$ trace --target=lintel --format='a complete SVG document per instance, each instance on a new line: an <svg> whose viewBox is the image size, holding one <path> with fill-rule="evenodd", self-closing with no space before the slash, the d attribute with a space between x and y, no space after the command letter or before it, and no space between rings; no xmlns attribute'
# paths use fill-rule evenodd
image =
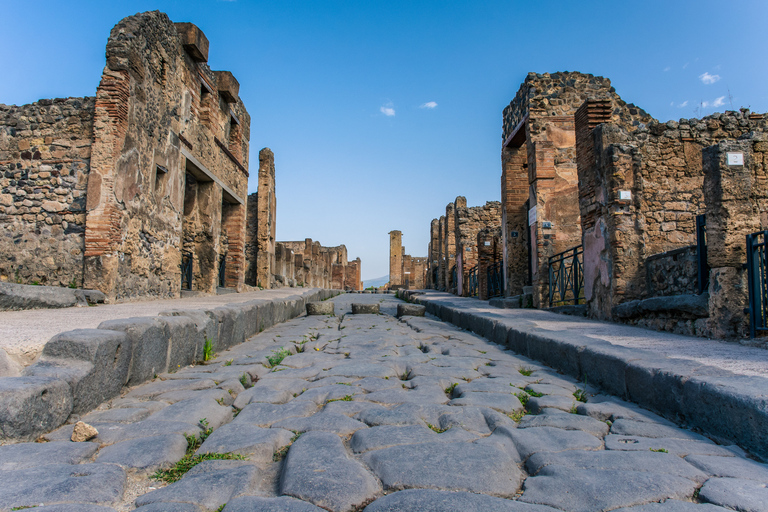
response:
<svg viewBox="0 0 768 512"><path fill-rule="evenodd" d="M193 170L192 174L205 180L213 181L222 188L224 199L230 202L245 205L245 201L238 196L234 191L225 184L216 176L212 173L188 151L182 147L180 151L191 165ZM198 172L203 176L197 176Z"/></svg>

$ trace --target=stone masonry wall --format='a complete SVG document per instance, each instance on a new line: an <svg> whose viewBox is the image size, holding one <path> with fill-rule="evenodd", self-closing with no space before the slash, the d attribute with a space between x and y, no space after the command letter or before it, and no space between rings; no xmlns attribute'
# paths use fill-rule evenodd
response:
<svg viewBox="0 0 768 512"><path fill-rule="evenodd" d="M468 284L469 269L477 265L478 261L477 233L484 229L492 229L499 228L501 224L501 203L497 201L488 201L484 206L467 207L465 198L459 195L455 202L455 228L457 263L457 281L462 285L457 287L457 293L465 296L468 292L467 284Z"/></svg>
<svg viewBox="0 0 768 512"><path fill-rule="evenodd" d="M0 105L0 280L24 284L40 283L45 285L82 287L86 192L90 163L95 97L42 100L29 105L17 106Z"/></svg>

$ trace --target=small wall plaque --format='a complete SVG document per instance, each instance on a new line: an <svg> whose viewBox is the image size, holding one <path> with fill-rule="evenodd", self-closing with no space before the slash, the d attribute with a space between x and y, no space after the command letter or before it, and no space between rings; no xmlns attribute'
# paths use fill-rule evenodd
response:
<svg viewBox="0 0 768 512"><path fill-rule="evenodd" d="M519 232L517 231L511 231L510 233L510 237L513 238L518 238L519 236Z"/></svg>
<svg viewBox="0 0 768 512"><path fill-rule="evenodd" d="M620 200L631 200L631 191L625 190L620 190L619 192L619 196Z"/></svg>
<svg viewBox="0 0 768 512"><path fill-rule="evenodd" d="M542 224L542 228L545 229L552 229L552 222L550 221L543 221Z"/></svg>
<svg viewBox="0 0 768 512"><path fill-rule="evenodd" d="M484 244L486 246L491 246L491 242L489 241L485 241Z"/></svg>
<svg viewBox="0 0 768 512"><path fill-rule="evenodd" d="M529 211L528 214L529 226L534 224L536 222L537 218L537 209L535 204Z"/></svg>
<svg viewBox="0 0 768 512"><path fill-rule="evenodd" d="M727 166L744 166L744 156L742 152L727 152Z"/></svg>

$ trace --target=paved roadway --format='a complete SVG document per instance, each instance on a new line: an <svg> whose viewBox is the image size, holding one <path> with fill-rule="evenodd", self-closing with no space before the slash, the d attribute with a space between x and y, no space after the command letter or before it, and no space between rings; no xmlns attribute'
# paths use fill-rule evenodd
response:
<svg viewBox="0 0 768 512"><path fill-rule="evenodd" d="M649 412L596 391L467 332L430 318L393 319L396 298L379 295L345 295L335 298L336 317L302 317L277 326L218 356L211 364L186 368L135 388L82 418L101 432L91 443L69 443L72 424L45 436L49 442L0 446L0 512L33 505L41 512L138 510L142 512L263 511L296 511L589 512L613 510L640 512L768 511L768 467L750 460L738 447L719 446L700 433L685 430ZM205 460L170 485L151 478L155 470L175 463L184 456L189 443L182 434L200 437L202 425L213 430L197 452L242 454L244 460ZM351 302L380 302L384 315L350 315ZM291 352L277 365L269 362L282 348Z"/></svg>

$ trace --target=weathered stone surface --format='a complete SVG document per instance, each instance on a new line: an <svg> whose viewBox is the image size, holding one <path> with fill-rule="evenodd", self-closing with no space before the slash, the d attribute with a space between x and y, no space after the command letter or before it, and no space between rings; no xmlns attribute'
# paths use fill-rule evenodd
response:
<svg viewBox="0 0 768 512"><path fill-rule="evenodd" d="M705 293L700 295L678 295L672 296L654 297L642 300L626 302L613 307L612 312L615 317L622 319L638 317L650 313L664 313L668 315L685 314L691 315L695 317L705 317L709 316L709 311L708 304L710 295Z"/></svg>
<svg viewBox="0 0 768 512"><path fill-rule="evenodd" d="M0 503L4 508L21 507L34 507L41 503L72 502L95 504L113 504L122 497L126 476L123 470L117 466L109 464L79 464L75 465L59 464L52 464L34 468L0 472L0 480L4 483L0 488Z"/></svg>
<svg viewBox="0 0 768 512"><path fill-rule="evenodd" d="M322 512L322 509L311 504L291 497L285 496L274 498L269 498L253 496L243 496L234 499L227 503L225 510L228 512L252 512L256 511L263 512Z"/></svg>
<svg viewBox="0 0 768 512"><path fill-rule="evenodd" d="M234 412L231 407L222 406L212 398L208 398L200 400L192 398L175 403L150 416L147 421L153 421L184 422L197 425L203 419L205 419L209 427L215 429L222 425L230 422L233 418Z"/></svg>
<svg viewBox="0 0 768 512"><path fill-rule="evenodd" d="M117 443L100 450L96 462L117 464L123 467L149 471L174 464L185 455L188 444L184 436L180 434L168 434L158 436L144 437Z"/></svg>
<svg viewBox="0 0 768 512"><path fill-rule="evenodd" d="M170 335L167 324L162 317L137 317L125 319L103 321L97 328L101 330L123 331L130 342L132 362L126 385L135 385L150 380L156 375L168 371L168 350Z"/></svg>
<svg viewBox="0 0 768 512"><path fill-rule="evenodd" d="M63 504L43 506L39 506L35 507L36 510L42 512L115 512L114 508L95 505L91 505L80 503L73 504ZM173 512L172 510L167 512Z"/></svg>
<svg viewBox="0 0 768 512"><path fill-rule="evenodd" d="M320 507L336 512L345 511L363 504L382 490L377 480L367 471L363 465L348 456L338 436L327 432L308 432L300 437L292 446L285 460L280 485L280 493L308 501Z"/></svg>
<svg viewBox="0 0 768 512"><path fill-rule="evenodd" d="M725 457L693 454L685 457L685 461L712 477L722 477L754 480L764 482L768 482L768 465L759 463L739 457Z"/></svg>
<svg viewBox="0 0 768 512"><path fill-rule="evenodd" d="M98 435L98 430L90 424L85 423L79 420L74 426L71 438L71 442L84 442L89 440L93 438Z"/></svg>
<svg viewBox="0 0 768 512"><path fill-rule="evenodd" d="M72 393L70 387L65 381L46 377L9 377L0 379L0 440L12 439L17 440L33 439L43 433L62 425L72 410Z"/></svg>
<svg viewBox="0 0 768 512"><path fill-rule="evenodd" d="M764 511L768 502L768 489L765 481L761 482L752 480L733 478L712 478L706 482L700 491L699 498L704 501L730 509L746 512L759 512Z"/></svg>
<svg viewBox="0 0 768 512"><path fill-rule="evenodd" d="M666 450L679 456L684 457L689 454L710 455L714 455L726 457L734 456L734 453L721 447L716 445L710 441L695 441L687 439L653 438L648 438L636 436L623 436L611 434L605 437L606 450L640 451L657 450Z"/></svg>
<svg viewBox="0 0 768 512"><path fill-rule="evenodd" d="M20 375L22 370L22 366L8 355L4 349L0 348L0 378L7 377L15 377Z"/></svg>
<svg viewBox="0 0 768 512"><path fill-rule="evenodd" d="M284 405L280 405L267 403L252 403L245 406L238 415L234 422L252 424L257 426L268 427L277 422L288 418L297 417L305 417L318 411L318 406L312 402L295 402L293 401Z"/></svg>
<svg viewBox="0 0 768 512"><path fill-rule="evenodd" d="M19 284L4 282L0 282L0 311L24 310L29 309L64 308L78 306L78 300L73 289L54 286L42 286Z"/></svg>
<svg viewBox="0 0 768 512"><path fill-rule="evenodd" d="M459 490L505 497L513 497L518 490L524 478L516 463L516 454L511 454L492 446L475 443L425 443L413 445L396 446L370 452L365 455L366 462L372 470L381 480L385 490L389 491L410 488L426 488L444 490Z"/></svg>
<svg viewBox="0 0 768 512"><path fill-rule="evenodd" d="M544 452L560 452L568 450L596 450L602 448L602 443L593 436L585 432L564 430L545 426L532 428L518 429L513 429L506 427L499 427L498 432L511 438L517 449L520 456L524 460L535 453Z"/></svg>
<svg viewBox="0 0 768 512"><path fill-rule="evenodd" d="M323 301L321 302L307 302L306 307L307 315L334 315L334 303L331 301Z"/></svg>
<svg viewBox="0 0 768 512"><path fill-rule="evenodd" d="M397 426L385 425L357 431L350 439L350 448L356 453L363 453L393 446L426 443L435 443L439 442L452 443L463 441L470 441L476 439L476 435L460 428L451 428L444 432L439 434L423 426Z"/></svg>
<svg viewBox="0 0 768 512"><path fill-rule="evenodd" d="M192 379L188 380L174 379L175 380L157 381L140 386L135 388L128 393L125 397L132 398L155 398L168 392L187 390L200 390L204 389L215 388L216 384L213 380L205 379Z"/></svg>
<svg viewBox="0 0 768 512"><path fill-rule="evenodd" d="M406 316L416 316L421 317L425 316L426 309L425 306L416 304L397 304L397 319Z"/></svg>
<svg viewBox="0 0 768 512"><path fill-rule="evenodd" d="M578 415L554 413L552 414L530 415L525 416L519 423L518 428L543 427L551 427L560 428L566 430L581 430L597 437L601 438L608 434L609 428L607 424L592 418Z"/></svg>
<svg viewBox="0 0 768 512"><path fill-rule="evenodd" d="M612 423L610 430L612 434L653 438L685 439L709 443L710 441L702 435L677 427L627 419L619 419Z"/></svg>
<svg viewBox="0 0 768 512"><path fill-rule="evenodd" d="M188 503L181 503L163 502L161 503L150 504L134 509L143 512L203 512L201 508L195 505Z"/></svg>
<svg viewBox="0 0 768 512"><path fill-rule="evenodd" d="M278 428L264 428L245 423L230 423L214 431L197 450L197 454L214 453L226 453L231 452L246 456L248 460L266 463L272 461L274 453L281 448L290 444L293 436L292 432Z"/></svg>
<svg viewBox="0 0 768 512"><path fill-rule="evenodd" d="M653 503L626 508L616 509L616 512L725 512L728 510L714 505L693 503L671 499L661 503Z"/></svg>
<svg viewBox="0 0 768 512"><path fill-rule="evenodd" d="M272 424L272 428L280 428L288 430L300 432L319 431L332 432L342 436L348 436L361 429L369 428L365 423L360 422L338 413L321 412L308 417L294 417L285 419Z"/></svg>
<svg viewBox="0 0 768 512"><path fill-rule="evenodd" d="M500 393L482 392L466 392L459 398L451 400L450 405L455 406L471 406L486 407L494 409L506 414L510 414L520 411L524 409L518 398L510 392L505 394Z"/></svg>
<svg viewBox="0 0 768 512"><path fill-rule="evenodd" d="M34 468L49 464L78 464L85 461L97 451L98 445L94 443L49 442L45 443L23 443L0 446L0 471L7 471Z"/></svg>
<svg viewBox="0 0 768 512"><path fill-rule="evenodd" d="M365 512L398 512L402 511L437 512L553 512L557 510L546 506L534 505L475 493L424 489L407 489L379 498L364 509Z"/></svg>
<svg viewBox="0 0 768 512"><path fill-rule="evenodd" d="M156 421L148 419L139 422L128 424L115 424L106 428L97 425L101 429L99 435L93 440L103 446L109 445L128 440L147 437L174 433L198 436L201 430L199 424L190 422L164 421Z"/></svg>
<svg viewBox="0 0 768 512"><path fill-rule="evenodd" d="M380 308L378 303L372 304L352 303L351 307L351 311L353 315L360 314L380 314Z"/></svg>

